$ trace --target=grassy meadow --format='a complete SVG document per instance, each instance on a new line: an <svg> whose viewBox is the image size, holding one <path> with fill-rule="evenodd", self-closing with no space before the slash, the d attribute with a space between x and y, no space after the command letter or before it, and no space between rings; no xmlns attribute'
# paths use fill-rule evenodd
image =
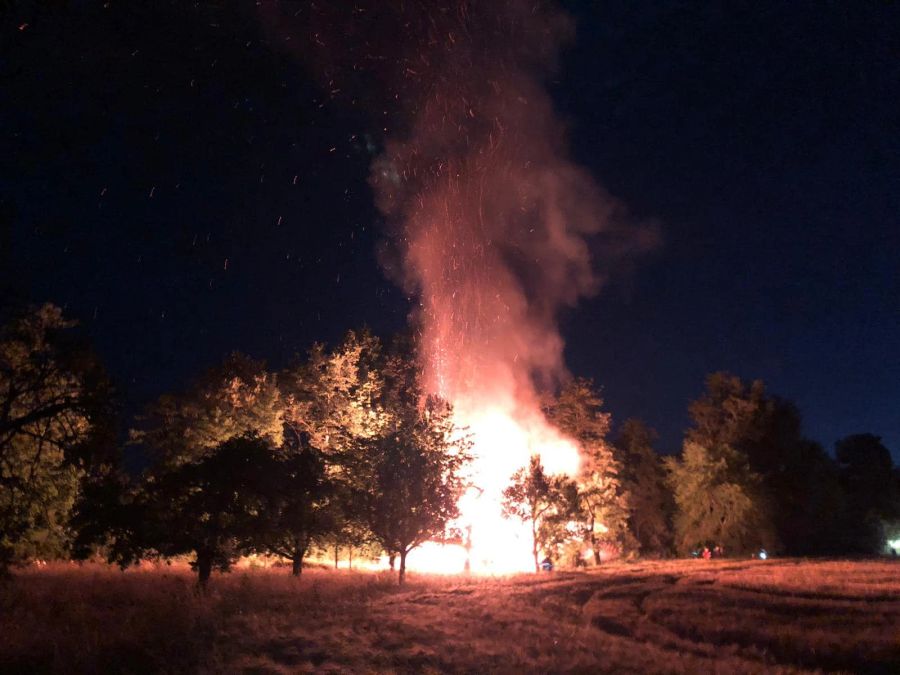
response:
<svg viewBox="0 0 900 675"><path fill-rule="evenodd" d="M162 566L122 571L98 565L56 565L19 571L0 587L0 673L61 672L237 672L260 673L329 672L435 673L440 672L604 672L739 673L833 671L873 673L900 673L900 563L895 561L691 560L664 562L615 563L587 572L560 572L504 578L411 576L403 588L389 574L310 569L298 581L282 569L242 570L213 577L208 594L198 594L188 569Z"/></svg>

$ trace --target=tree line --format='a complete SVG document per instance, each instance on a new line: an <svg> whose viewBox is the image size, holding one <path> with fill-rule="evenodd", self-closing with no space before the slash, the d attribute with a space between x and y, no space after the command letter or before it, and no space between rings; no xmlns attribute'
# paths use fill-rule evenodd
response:
<svg viewBox="0 0 900 675"><path fill-rule="evenodd" d="M402 584L409 552L429 539L465 544L466 534L453 529L459 498L473 482L467 471L472 446L465 429L456 428L449 404L423 390L417 376L414 341L401 336L385 343L365 330L351 331L332 349L318 344L278 373L239 353L199 375L184 390L161 396L131 422L123 445L115 392L101 366L56 306L48 305L15 314L0 328L0 569L32 559L101 556L124 566L152 557L190 556L203 586L215 569L226 570L241 556L257 552L286 558L296 576L313 547L386 553ZM535 567L544 556L569 564L600 564L604 549L619 555L666 556L716 546L735 556L761 548L798 556L877 552L900 516L900 473L879 438L865 433L838 441L834 457L802 435L800 415L793 404L768 393L763 385L719 372L708 377L705 394L689 405L690 421L681 455L661 458L654 448L655 433L639 420L626 420L615 435L599 389L589 380L574 377L545 400L547 418L582 449L578 476L547 475L538 456L511 476L503 501L504 513L531 526ZM126 449L144 459L142 471L125 471L123 459Z"/></svg>

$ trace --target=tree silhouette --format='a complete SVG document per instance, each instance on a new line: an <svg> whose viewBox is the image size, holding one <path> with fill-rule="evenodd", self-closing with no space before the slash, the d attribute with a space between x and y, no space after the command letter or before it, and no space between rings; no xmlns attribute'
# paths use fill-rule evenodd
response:
<svg viewBox="0 0 900 675"><path fill-rule="evenodd" d="M47 304L18 314L0 328L0 572L13 560L36 556L58 557L65 553L70 537L69 520L84 477L100 463L112 460L109 448L114 447L112 391L103 371L89 350L67 335L75 323L64 319L60 308Z"/></svg>
<svg viewBox="0 0 900 675"><path fill-rule="evenodd" d="M213 569L227 571L238 556L266 547L266 535L273 528L273 495L278 495L280 478L272 447L266 440L253 436L230 438L214 448L198 461L180 464L177 468L147 477L131 506L132 517L141 517L140 527L129 551L132 561L153 550L165 557L193 553L196 561L191 565L197 571L199 585L205 589Z"/></svg>
<svg viewBox="0 0 900 675"><path fill-rule="evenodd" d="M900 491L890 452L883 444L881 438L872 434L864 433L849 436L837 441L835 449L840 481L846 494L848 524L845 545L854 552L869 553L877 552L882 548L885 537L884 528L887 522L900 517Z"/></svg>
<svg viewBox="0 0 900 675"><path fill-rule="evenodd" d="M768 510L775 543L788 553L802 554L835 552L840 545L838 534L847 526L841 512L842 498L833 462L819 445L802 437L800 415L793 403L767 393L764 383L758 380L748 383L729 373L720 372L709 375L706 381L706 392L688 406L693 425L686 431L686 440L711 450L726 445L744 458L753 472L761 478L760 490L763 497L772 507Z"/></svg>
<svg viewBox="0 0 900 675"><path fill-rule="evenodd" d="M614 446L622 467L621 479L625 490L629 496L629 527L637 541L642 554L661 554L670 549L672 541L670 519L673 506L671 493L666 482L666 474L664 464L652 447L657 434L638 419L628 419L623 425L615 441Z"/></svg>
<svg viewBox="0 0 900 675"><path fill-rule="evenodd" d="M364 480L361 501L366 524L387 552L399 558L398 580L402 584L405 580L407 556L411 550L425 542L443 535L451 521L459 516L458 501L465 488L462 470L469 459L467 442L460 438L454 427L449 406L445 402L430 397L424 403L421 410L409 409L402 411L390 432L373 439L361 439L360 446Z"/></svg>
<svg viewBox="0 0 900 675"><path fill-rule="evenodd" d="M707 448L695 442L686 441L681 458L667 458L666 463L676 506L675 525L676 547L680 553L689 553L699 546L722 546L727 552L740 553L751 551L761 546L771 547L772 541L768 508L761 492L761 478L750 469L746 457L726 444Z"/></svg>
<svg viewBox="0 0 900 675"><path fill-rule="evenodd" d="M264 539L266 550L292 561L292 574L297 577L301 574L303 561L309 549L315 542L335 529L336 523L335 486L327 475L327 469L322 453L311 445L306 435L294 435L289 433L276 461L272 462L269 468L273 473L268 497L269 501Z"/></svg>
<svg viewBox="0 0 900 675"><path fill-rule="evenodd" d="M565 537L564 533L566 517L573 509L573 503L577 498L574 484L565 477L559 476L547 476L539 455L532 455L528 467L522 467L511 476L510 483L503 493L502 504L503 515L508 518L515 518L530 526L534 567L536 572L540 571L539 553L543 551L549 555L551 549Z"/></svg>

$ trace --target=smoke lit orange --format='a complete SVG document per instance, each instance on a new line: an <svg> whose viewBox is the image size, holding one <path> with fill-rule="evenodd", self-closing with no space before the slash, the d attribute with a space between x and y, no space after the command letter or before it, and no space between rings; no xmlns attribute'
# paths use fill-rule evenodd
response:
<svg viewBox="0 0 900 675"><path fill-rule="evenodd" d="M475 457L472 477L479 488L464 497L462 526L472 525L472 567L492 570L530 569L530 542L519 542L520 527L500 518L500 494L512 475L537 452L550 472L577 470L578 450L549 425L541 412L539 391L553 387L565 373L557 313L600 288L595 251L602 250L604 259L653 246L653 232L622 221L622 210L568 154L565 130L555 114L543 81L556 69L560 47L575 34L571 18L550 3L512 0L478 3L456 0L441 3L359 1L350 13L320 2L310 11L308 32L315 36L309 56L331 93L371 107L384 134L382 148L371 167L370 180L378 207L385 217L391 245L381 251L385 269L417 302L412 318L418 331L425 387L453 403L458 423L471 432Z"/></svg>

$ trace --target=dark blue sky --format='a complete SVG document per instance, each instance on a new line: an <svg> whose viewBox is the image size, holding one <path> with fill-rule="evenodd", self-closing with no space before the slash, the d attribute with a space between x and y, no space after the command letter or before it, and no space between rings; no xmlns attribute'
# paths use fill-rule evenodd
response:
<svg viewBox="0 0 900 675"><path fill-rule="evenodd" d="M880 435L900 460L900 225L900 5L890 3L736 2L710 9L706 3L565 2L577 20L577 35L551 88L568 129L574 156L638 215L659 219L665 243L655 255L612 279L602 293L563 316L569 367L600 382L616 420L639 415L661 431L661 449L677 450L689 400L701 393L704 374L721 368L766 381L772 391L798 403L807 434L830 448L840 436L865 430ZM12 2L0 30L0 197L3 201L0 286L7 297L59 303L83 323L133 409L239 348L279 366L314 340L335 341L345 329L365 323L384 334L404 326L408 300L381 275L375 256L380 224L366 181L369 160L381 139L365 113L329 101L292 55L272 48L254 18L254 3L128 3L70 2L48 9L42 3Z"/></svg>

